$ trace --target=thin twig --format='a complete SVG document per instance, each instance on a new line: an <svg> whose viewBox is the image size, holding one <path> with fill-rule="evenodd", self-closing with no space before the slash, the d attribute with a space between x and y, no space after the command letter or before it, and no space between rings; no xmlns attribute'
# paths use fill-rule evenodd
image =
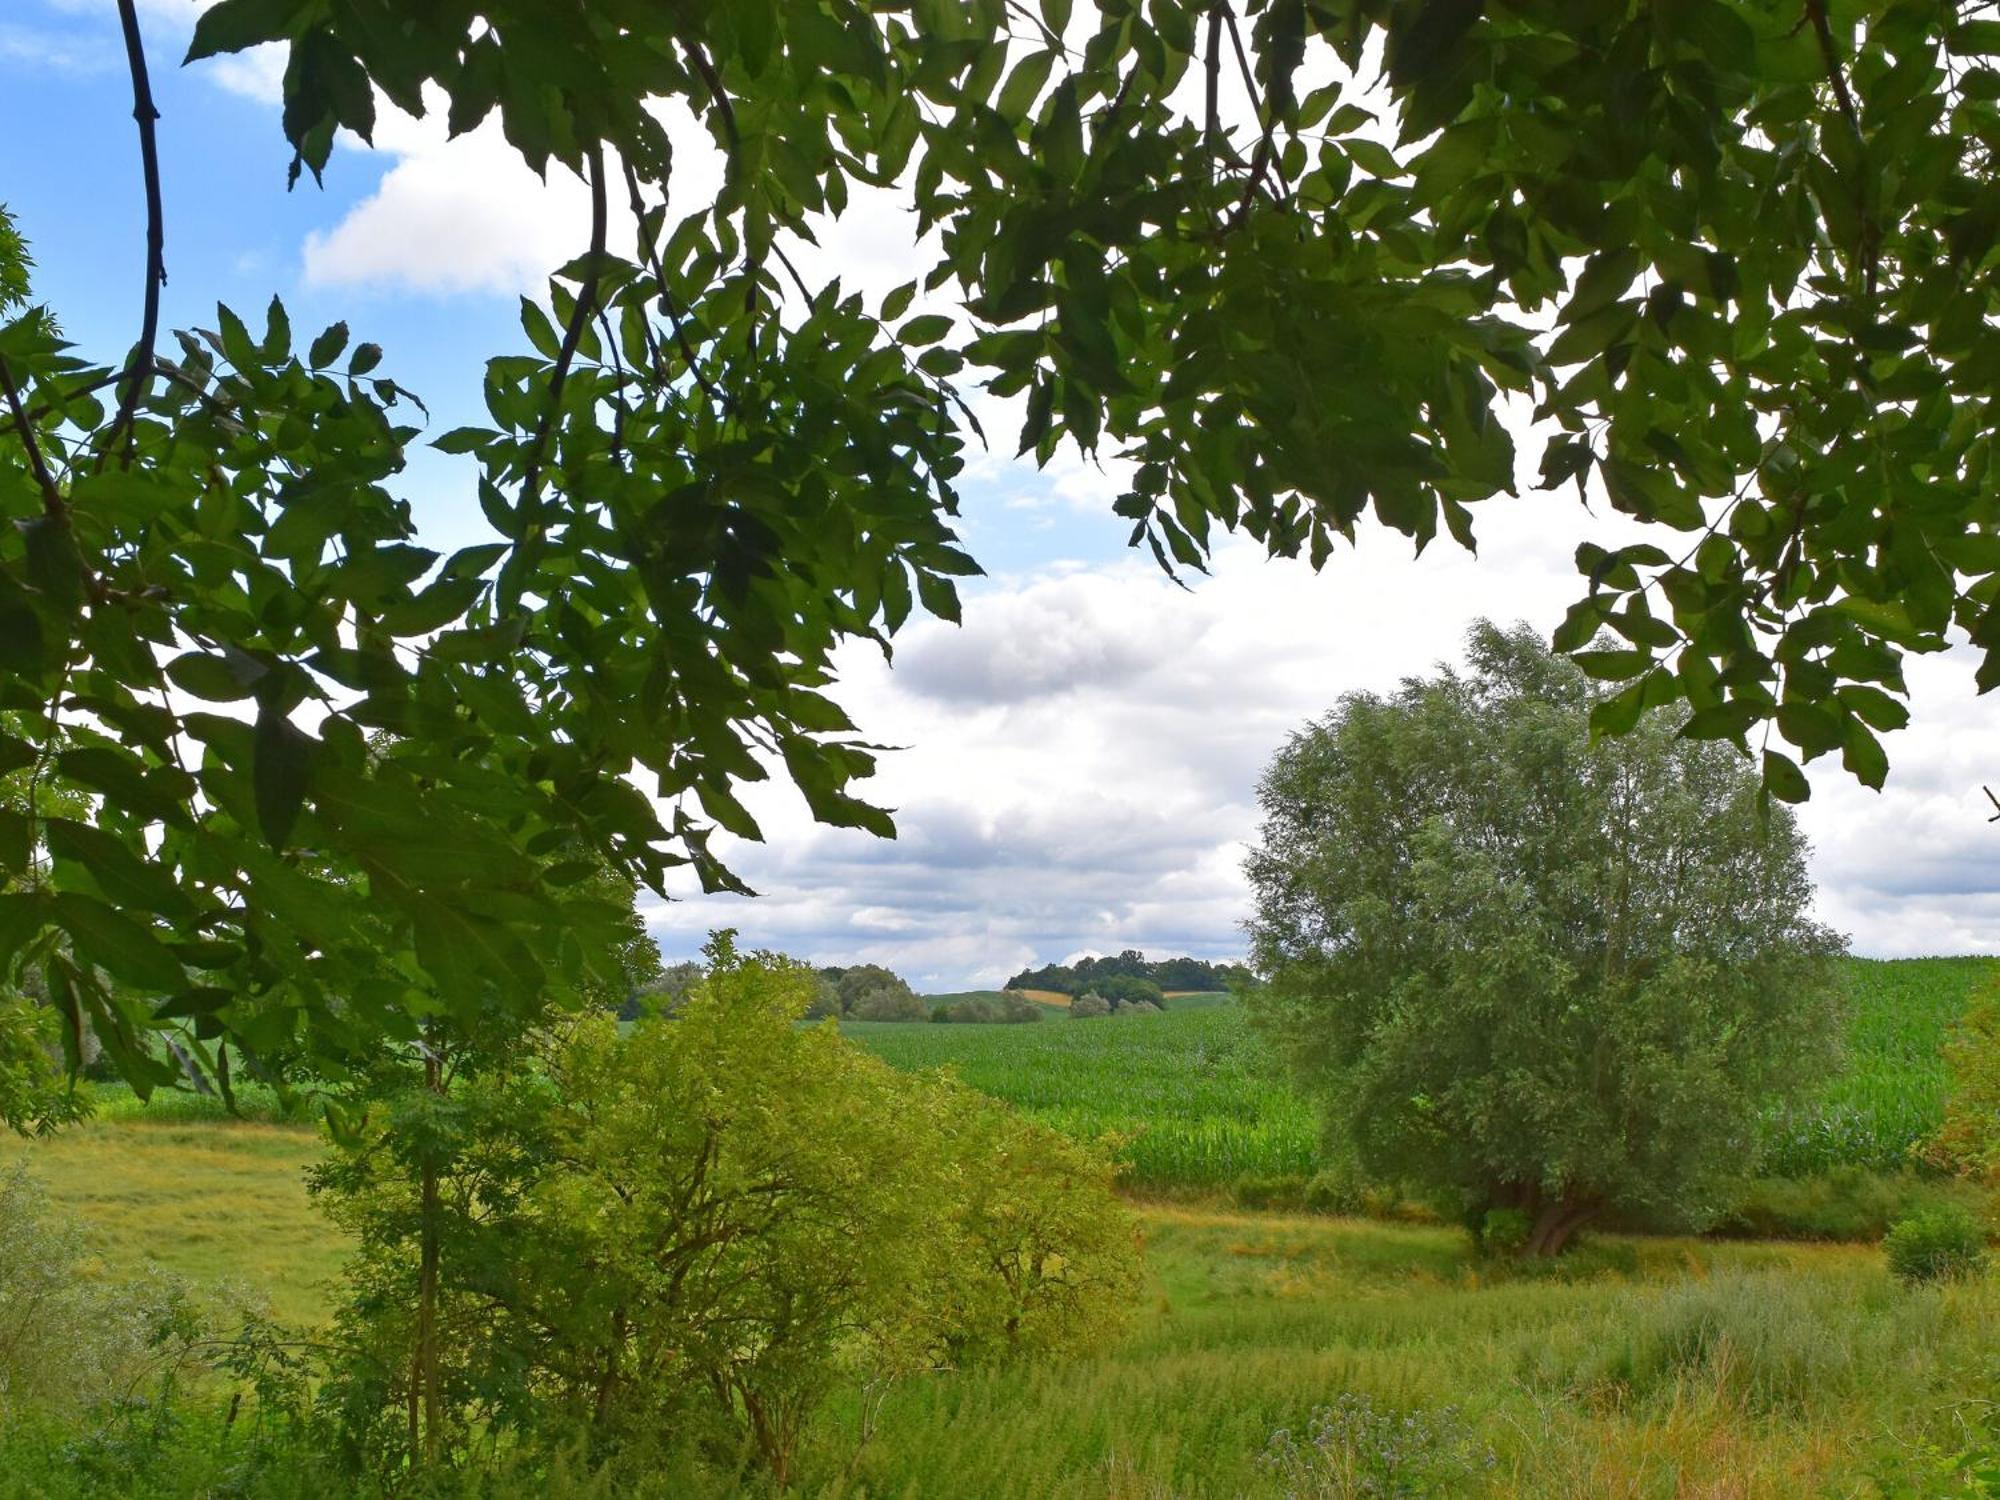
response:
<svg viewBox="0 0 2000 1500"><path fill-rule="evenodd" d="M648 242L645 247L647 263L653 271L661 305L669 319L678 348L694 381L708 399L728 411L729 403L708 380L687 334L668 282L657 244ZM626 163L625 172L632 211L642 231L645 211L639 183L631 165Z"/></svg>
<svg viewBox="0 0 2000 1500"><path fill-rule="evenodd" d="M1837 107L1853 137L1858 153L1865 152L1866 143L1855 102L1849 89L1824 0L1805 0L1806 17L1811 22ZM1871 300L1875 295L1878 277L1878 230L1861 184L1857 182L1855 188L1860 214L1861 255L1866 293Z"/></svg>
<svg viewBox="0 0 2000 1500"><path fill-rule="evenodd" d="M1220 135L1219 106L1220 39L1221 31L1221 0L1216 0L1208 13L1205 61L1205 138L1210 154L1210 172L1212 177L1215 144Z"/></svg>
<svg viewBox="0 0 2000 1500"><path fill-rule="evenodd" d="M143 317L137 351L127 370L132 378L126 386L99 460L100 464L123 434L127 441L122 463L129 465L132 457L131 430L139 401L150 384L159 319L160 289L165 282L163 213L155 122L160 118L152 96L142 38L137 19L135 0L118 0L133 95L133 115L139 134L147 217L147 258Z"/></svg>
<svg viewBox="0 0 2000 1500"><path fill-rule="evenodd" d="M18 389L4 360L0 358L0 392L4 392L14 427L20 437L32 472L42 493L44 511L48 516L60 520L67 515L67 504L49 469L34 432L33 426L22 404Z"/></svg>
<svg viewBox="0 0 2000 1500"><path fill-rule="evenodd" d="M607 236L607 216L602 147L593 144L588 162L592 215L591 242L586 258L588 263L558 353L550 383L549 400L536 429L523 484L523 506L536 502L543 457L559 412L564 389L586 323L595 307Z"/></svg>

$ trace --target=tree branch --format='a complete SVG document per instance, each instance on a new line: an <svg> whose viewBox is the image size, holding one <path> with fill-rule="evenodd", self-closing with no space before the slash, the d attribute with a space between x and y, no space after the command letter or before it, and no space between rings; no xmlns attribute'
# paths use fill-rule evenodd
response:
<svg viewBox="0 0 2000 1500"><path fill-rule="evenodd" d="M662 308L667 314L677 345L691 376L707 398L727 411L729 404L706 377L689 339L672 295L657 245L649 242L645 247L646 260L654 275ZM626 162L625 173L632 213L643 232L645 208L638 180L630 164Z"/></svg>
<svg viewBox="0 0 2000 1500"><path fill-rule="evenodd" d="M50 517L60 519L67 516L68 506L50 471L35 435L32 423L22 404L18 389L4 360L0 358L0 392L4 392L14 428L19 435L28 460L30 470L42 494L44 511Z"/></svg>
<svg viewBox="0 0 2000 1500"><path fill-rule="evenodd" d="M143 44L137 18L135 0L118 0L133 95L133 115L139 134L147 213L147 260L142 328L134 356L126 372L129 376L100 458L100 465L122 434L128 440L122 463L129 464L132 456L130 438L138 404L151 380L159 320L160 288L165 283L163 213L155 123L160 115L153 102Z"/></svg>
<svg viewBox="0 0 2000 1500"><path fill-rule="evenodd" d="M593 144L588 161L592 216L591 242L586 257L588 265L562 339L550 384L549 400L536 430L524 479L522 504L528 505L536 501L543 457L557 419L565 386L585 326L595 307L607 235L607 215L602 146Z"/></svg>
<svg viewBox="0 0 2000 1500"><path fill-rule="evenodd" d="M1839 50L1832 32L1825 0L1805 0L1806 15L1813 28L1836 105L1854 139L1858 151L1865 151L1866 144L1856 106L1845 77ZM1861 256L1866 292L1871 301L1877 289L1879 252L1879 229L1858 182L1855 186L1860 212Z"/></svg>

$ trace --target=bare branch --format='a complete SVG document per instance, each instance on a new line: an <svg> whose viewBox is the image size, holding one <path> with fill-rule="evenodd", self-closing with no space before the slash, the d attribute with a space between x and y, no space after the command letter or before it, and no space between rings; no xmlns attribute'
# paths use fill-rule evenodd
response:
<svg viewBox="0 0 2000 1500"><path fill-rule="evenodd" d="M0 358L0 393L4 393L14 428L20 438L28 460L30 470L42 492L44 513L55 518L66 517L68 506L49 469L36 437L32 423L22 403L18 389L4 360Z"/></svg>
<svg viewBox="0 0 2000 1500"><path fill-rule="evenodd" d="M592 228L586 268L558 353L551 380L549 398L533 440L523 486L523 505L533 504L537 497L542 461L558 416L566 382L586 323L595 308L607 236L605 172L601 145L593 145L588 162L592 213Z"/></svg>
<svg viewBox="0 0 2000 1500"><path fill-rule="evenodd" d="M137 18L135 0L118 0L133 95L133 115L139 134L147 213L147 260L142 327L134 356L125 372L129 377L100 457L100 464L123 435L127 441L121 463L129 464L132 458L131 429L139 402L151 381L159 320L161 286L165 283L163 211L155 124L160 115L153 102L143 44Z"/></svg>

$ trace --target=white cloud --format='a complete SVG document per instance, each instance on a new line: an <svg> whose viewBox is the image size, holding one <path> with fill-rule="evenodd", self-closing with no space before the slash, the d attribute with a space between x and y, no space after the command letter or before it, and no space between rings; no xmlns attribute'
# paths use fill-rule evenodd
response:
<svg viewBox="0 0 2000 1500"><path fill-rule="evenodd" d="M1315 577L1301 564L1267 561L1247 542L1220 547L1212 576L1183 593L1142 560L999 579L969 597L962 630L928 620L906 631L892 672L872 652L849 653L840 697L871 737L910 748L888 755L869 795L897 809L898 841L814 826L787 790L759 786L753 804L770 842L730 845L726 854L762 894L758 900L693 897L648 914L669 952L692 952L709 927L739 925L748 940L831 961L886 962L931 989L996 983L1027 963L1136 945L1159 954L1236 955L1249 900L1239 861L1256 832L1255 779L1287 735L1353 689L1382 689L1458 654L1467 624L1481 616L1551 628L1578 586L1568 555L1579 533L1574 501L1539 495L1484 508L1478 560L1443 542L1417 560L1402 539L1376 532ZM1857 952L1881 955L2000 950L2000 832L1985 826L1981 779L2000 781L2000 732L1972 691L1970 657L1959 651L1910 664L1916 727L1889 738L1892 778L1881 795L1854 784L1831 758L1812 765L1815 797L1803 810L1824 919L1852 936Z"/></svg>
<svg viewBox="0 0 2000 1500"><path fill-rule="evenodd" d="M303 250L305 280L311 285L366 285L424 292L539 291L550 271L578 255L588 242L589 194L580 178L553 163L546 181L533 172L507 141L495 116L457 139L448 139L442 114L435 111L421 121L384 106L375 131L375 149L396 159L373 193L358 204L330 231L309 234Z"/></svg>

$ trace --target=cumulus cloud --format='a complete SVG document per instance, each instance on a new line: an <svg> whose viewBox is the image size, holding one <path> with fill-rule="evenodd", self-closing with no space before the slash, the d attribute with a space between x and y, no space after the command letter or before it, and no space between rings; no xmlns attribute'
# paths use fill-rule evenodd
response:
<svg viewBox="0 0 2000 1500"><path fill-rule="evenodd" d="M1266 561L1247 543L1220 548L1211 576L1181 591L1141 560L999 578L969 595L963 629L928 620L909 629L891 670L870 652L846 658L842 696L868 734L909 748L887 756L871 795L896 808L902 837L892 843L813 825L782 787L755 788L768 844L731 843L727 852L760 898L692 897L648 912L667 949L691 952L711 926L738 925L748 940L836 962L886 962L931 989L995 984L1023 965L1130 946L1213 957L1238 955L1249 896L1240 861L1257 828L1255 780L1286 737L1351 690L1380 690L1460 655L1465 629L1479 616L1552 628L1578 585L1567 556L1579 532L1574 503L1540 496L1486 507L1478 560L1442 543L1418 559L1400 538L1375 533L1316 577L1301 564ZM1961 650L1910 665L1916 727L1888 738L1894 770L1883 794L1857 786L1829 759L1812 766L1815 796L1800 814L1813 843L1820 915L1868 954L2000 951L2000 834L1985 826L1981 780L2000 779L2000 737L1972 687L1970 654Z"/></svg>

